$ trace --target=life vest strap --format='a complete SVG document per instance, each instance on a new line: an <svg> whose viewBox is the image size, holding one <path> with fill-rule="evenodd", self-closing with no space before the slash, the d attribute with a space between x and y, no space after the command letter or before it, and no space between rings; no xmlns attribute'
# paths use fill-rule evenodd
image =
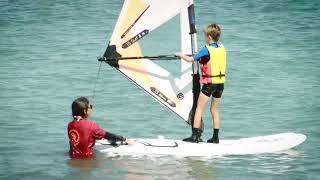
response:
<svg viewBox="0 0 320 180"><path fill-rule="evenodd" d="M219 77L221 80L222 77L226 77L226 75L221 73L221 71L219 75L202 75L202 77L214 78Z"/></svg>

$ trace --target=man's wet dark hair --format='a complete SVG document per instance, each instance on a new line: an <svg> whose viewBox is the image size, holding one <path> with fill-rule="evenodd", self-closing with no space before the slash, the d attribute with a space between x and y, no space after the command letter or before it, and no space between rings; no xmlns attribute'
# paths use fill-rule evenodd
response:
<svg viewBox="0 0 320 180"><path fill-rule="evenodd" d="M84 118L86 117L85 111L89 108L89 100L85 97L80 97L73 101L73 102L71 106L72 108L72 115L75 116L80 116Z"/></svg>

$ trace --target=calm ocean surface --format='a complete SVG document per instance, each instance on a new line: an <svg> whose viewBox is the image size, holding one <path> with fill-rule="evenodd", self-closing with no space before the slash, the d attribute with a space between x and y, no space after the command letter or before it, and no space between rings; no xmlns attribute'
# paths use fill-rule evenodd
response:
<svg viewBox="0 0 320 180"><path fill-rule="evenodd" d="M51 1L37 0L0 0L0 7L0 179L262 179L318 179L320 175L320 14L320 1L287 0L279 1L244 1L230 0L220 1L202 0L195 3L196 16L199 32L207 23L216 22L220 24L223 30L222 40L228 51L228 79L223 96L221 107L221 139L227 139L265 135L284 132L295 132L307 134L308 138L306 142L286 154L273 154L242 156L228 156L211 159L163 157L159 158L105 157L102 153L97 153L97 160L87 161L70 161L67 155L68 145L66 126L70 118L70 105L73 99L79 96L91 96L99 67L96 57L103 54L123 3L117 0L77 1L55 0ZM100 75L97 82L96 95L93 100L94 112L92 119L98 122L105 129L132 137L141 137L156 138L159 134L169 138L181 139L189 135L190 129L183 121L154 101L108 65L102 64ZM150 45L157 53L148 50L145 54L173 53L178 50L179 32L174 28L177 24L174 20L162 29ZM204 116L205 127L204 140L211 136L212 121L208 109ZM199 33L199 45L203 44L202 33Z"/></svg>

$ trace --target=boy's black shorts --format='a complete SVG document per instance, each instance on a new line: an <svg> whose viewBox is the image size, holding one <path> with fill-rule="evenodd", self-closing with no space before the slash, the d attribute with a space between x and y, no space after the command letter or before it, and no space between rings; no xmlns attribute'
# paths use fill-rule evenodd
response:
<svg viewBox="0 0 320 180"><path fill-rule="evenodd" d="M210 97L211 95L215 98L221 98L224 88L224 84L204 84L202 87L201 92L207 96Z"/></svg>

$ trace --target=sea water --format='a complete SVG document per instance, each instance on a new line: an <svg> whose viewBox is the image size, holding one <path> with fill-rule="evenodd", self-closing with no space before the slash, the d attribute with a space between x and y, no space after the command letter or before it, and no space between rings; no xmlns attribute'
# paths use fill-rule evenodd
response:
<svg viewBox="0 0 320 180"><path fill-rule="evenodd" d="M160 105L112 68L103 63L98 77L99 63L95 57L102 55L109 40L122 6L122 1L115 0L79 1L58 0L54 1L35 0L31 1L13 0L2 0L0 4L0 162L0 179L318 179L320 174L320 132L320 50L320 5L319 1L288 0L278 1L240 1L232 0L218 1L204 0L195 2L196 19L199 33L198 38L199 47L203 46L202 28L209 23L216 22L223 28L221 41L228 50L228 77L220 106L221 126L220 139L232 139L288 132L305 133L308 137L307 141L293 150L278 154L228 156L209 159L201 158L149 157L109 157L97 152L96 160L84 161L70 160L67 154L69 148L66 130L67 123L71 119L70 104L77 96L89 96L93 102L94 112L92 118L109 131L125 135L129 137L154 138L161 136L168 138L182 139L190 135L190 127L175 115ZM158 36L155 36L152 48L144 53L150 55L162 53L171 54L179 50L179 32L174 28L179 25L174 21L165 26ZM208 107L204 115L205 129L203 139L211 138L212 121ZM96 85L94 100L92 98L95 81ZM168 61L166 66L172 66L174 62Z"/></svg>

